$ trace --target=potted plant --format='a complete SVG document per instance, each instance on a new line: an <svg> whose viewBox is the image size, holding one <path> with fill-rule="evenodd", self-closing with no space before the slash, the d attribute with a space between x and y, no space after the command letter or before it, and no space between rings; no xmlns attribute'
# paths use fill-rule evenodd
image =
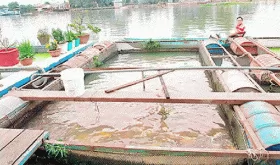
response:
<svg viewBox="0 0 280 165"><path fill-rule="evenodd" d="M15 65L19 63L19 58L18 60L19 54L18 50L19 49L15 48L16 42L12 43L9 42L8 38L3 38L2 40L2 32L0 27L0 66L11 66Z"/></svg>
<svg viewBox="0 0 280 165"><path fill-rule="evenodd" d="M69 30L65 32L65 39L67 43L67 49L69 52L72 48L72 44L73 38L72 31L69 31Z"/></svg>
<svg viewBox="0 0 280 165"><path fill-rule="evenodd" d="M63 33L61 29L57 28L58 29L52 29L52 35L54 39L58 42L60 49L61 47L61 52L64 53L68 52L67 51L68 44L65 40L64 34Z"/></svg>
<svg viewBox="0 0 280 165"><path fill-rule="evenodd" d="M39 41L41 45L45 45L45 44L49 43L50 35L48 32L49 31L45 28L46 29L39 29L37 34L37 38Z"/></svg>
<svg viewBox="0 0 280 165"><path fill-rule="evenodd" d="M84 32L84 31L88 29L94 31L92 32L97 33L101 31L101 29L90 24L86 24L88 25L86 27L83 22L83 17L80 17L72 23L68 25L73 29L71 30L74 30L80 39L80 43L82 44L86 44L88 42L89 38L89 34Z"/></svg>
<svg viewBox="0 0 280 165"><path fill-rule="evenodd" d="M58 44L56 40L53 41L46 45L46 48L50 51L48 51L52 57L58 57L61 53L61 48L58 47Z"/></svg>
<svg viewBox="0 0 280 165"><path fill-rule="evenodd" d="M31 44L29 40L26 40L22 42L18 45L19 54L20 52L19 58L20 62L23 66L27 66L32 64L33 62L34 54L35 56L33 46Z"/></svg>
<svg viewBox="0 0 280 165"><path fill-rule="evenodd" d="M76 46L75 41L76 43L76 39L78 39L78 36L76 34L71 31L70 32L72 40L72 48L75 48Z"/></svg>

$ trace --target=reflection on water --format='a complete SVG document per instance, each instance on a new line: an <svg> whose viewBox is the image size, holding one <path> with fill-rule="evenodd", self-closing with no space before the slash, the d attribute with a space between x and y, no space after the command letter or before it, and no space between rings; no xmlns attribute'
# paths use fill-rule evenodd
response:
<svg viewBox="0 0 280 165"><path fill-rule="evenodd" d="M199 5L185 6L142 8L137 9L95 10L81 12L85 17L85 22L94 24L100 27L102 31L99 35L99 40L118 40L127 37L137 37L156 38L160 37L164 38L173 37L207 37L213 33L229 33L235 25L235 20L238 15L243 16L247 31L246 35L251 36L280 36L280 17L277 16L280 14L280 2L267 0L260 3L252 3L233 5L223 5L205 6ZM67 24L77 17L78 13L74 11L72 12L55 13L45 14L40 14L36 16L18 16L0 17L0 25L3 29L3 33L10 38L20 40L28 38L34 43L39 44L36 38L36 35L39 28L49 27L49 29L59 27L65 30Z"/></svg>
<svg viewBox="0 0 280 165"><path fill-rule="evenodd" d="M234 148L229 136L224 122L219 115L219 109L217 105L189 104L167 104L145 103L96 103L54 102L49 105L25 126L25 128L40 129L44 129L50 131L52 139L61 139L67 141L85 142L93 144L114 145L130 145L153 146L178 147L193 147L226 148ZM160 67L165 66L169 67L192 66L200 66L198 54L182 52L183 53L160 53L138 54L127 54L117 56L107 63L108 67L136 66L143 67ZM163 76L170 95L196 91L199 95L207 91L213 91L210 87L207 79L203 71L176 71ZM86 83L88 90L103 90L142 78L140 73L115 73L113 74L105 73L86 77ZM159 78L156 78L145 82L146 88L145 92L153 93L157 96L164 96ZM136 93L143 93L142 83L121 90L118 92L128 91L132 91ZM155 74L155 72L149 73L145 72L145 76Z"/></svg>

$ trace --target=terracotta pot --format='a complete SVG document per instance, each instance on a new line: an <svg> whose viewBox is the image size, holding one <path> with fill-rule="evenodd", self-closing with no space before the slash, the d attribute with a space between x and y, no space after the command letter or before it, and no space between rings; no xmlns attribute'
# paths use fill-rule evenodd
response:
<svg viewBox="0 0 280 165"><path fill-rule="evenodd" d="M44 36L42 37L37 37L37 38L39 41L41 45L47 45L45 44L49 43L49 41L50 37L48 36Z"/></svg>
<svg viewBox="0 0 280 165"><path fill-rule="evenodd" d="M80 40L80 44L86 44L88 42L89 38L89 34L84 34L86 35L79 36Z"/></svg>
<svg viewBox="0 0 280 165"><path fill-rule="evenodd" d="M0 52L0 66L13 66L19 63L19 58L18 60L19 54L19 53L17 49L15 48L8 48L7 50L5 49L1 49Z"/></svg>
<svg viewBox="0 0 280 165"><path fill-rule="evenodd" d="M33 63L33 59L31 58L26 58L22 60L20 60L21 65L26 66L31 65Z"/></svg>
<svg viewBox="0 0 280 165"><path fill-rule="evenodd" d="M58 49L50 51L48 51L52 57L58 57L61 53L61 48L58 48Z"/></svg>

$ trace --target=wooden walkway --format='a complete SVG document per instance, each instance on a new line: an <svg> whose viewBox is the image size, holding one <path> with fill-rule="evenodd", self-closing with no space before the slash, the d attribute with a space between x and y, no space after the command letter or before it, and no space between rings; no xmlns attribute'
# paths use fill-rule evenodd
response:
<svg viewBox="0 0 280 165"><path fill-rule="evenodd" d="M0 128L0 164L3 165L11 165L15 164L16 165L20 164L20 165L24 164L35 151L42 145L43 141L43 139L47 139L49 135L49 133L42 130L36 130L14 129L4 129Z"/></svg>
<svg viewBox="0 0 280 165"><path fill-rule="evenodd" d="M11 96L19 97L25 101L65 101L88 102L142 102L165 103L181 103L204 104L230 104L237 105L245 103L251 101L265 101L271 104L276 105L280 105L280 93L242 93L220 92L193 93L183 93L179 95L171 94L170 99L166 99L165 95L157 96L156 93L142 92L137 93L135 92L118 92L107 94L105 92L101 92L88 90L81 96L77 97L67 96L64 91L52 91L30 90L15 90L10 92L6 95Z"/></svg>

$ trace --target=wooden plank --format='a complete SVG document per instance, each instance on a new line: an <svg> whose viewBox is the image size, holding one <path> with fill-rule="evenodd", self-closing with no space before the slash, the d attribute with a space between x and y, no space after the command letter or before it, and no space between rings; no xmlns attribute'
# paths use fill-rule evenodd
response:
<svg viewBox="0 0 280 165"><path fill-rule="evenodd" d="M142 82L152 79L165 74L175 71L173 70L169 71L168 71L160 73L155 75L149 76L145 78L138 80L128 83L127 83L123 85L121 85L117 87L107 90L105 90L105 93L110 93L118 90L121 89L134 85L135 85Z"/></svg>
<svg viewBox="0 0 280 165"><path fill-rule="evenodd" d="M42 135L44 131L40 130L24 130L24 132L23 132L8 145L2 150L0 152L0 164L3 165L10 164L14 164L14 163L29 147L36 141L38 137Z"/></svg>
<svg viewBox="0 0 280 165"><path fill-rule="evenodd" d="M126 154L131 154L151 156L155 155L156 156L197 156L214 157L245 158L250 158L250 154L248 150L241 150L223 149L219 149L211 148L213 149L203 148L187 148L171 147L173 148L167 147L160 147L150 146L146 147L136 146L125 145L113 146L105 146L95 145L91 143L71 142L65 142L50 140L46 140L45 143L50 144L57 144L64 145L68 149L73 150L98 152ZM273 159L280 159L280 152L276 151L256 150L253 149L249 151L262 160Z"/></svg>
<svg viewBox="0 0 280 165"><path fill-rule="evenodd" d="M49 133L48 132L44 132L41 136L39 136L35 142L27 149L25 153L22 154L18 160L17 158L17 161L13 164L18 164L23 165L32 155L43 143L43 139L46 140L44 139L48 139L49 135Z"/></svg>
<svg viewBox="0 0 280 165"><path fill-rule="evenodd" d="M170 96L168 91L166 85L162 76L159 76L160 81L165 95L166 99L170 99ZM159 71L159 73L160 73L160 72Z"/></svg>
<svg viewBox="0 0 280 165"><path fill-rule="evenodd" d="M142 102L165 103L182 103L205 104L228 104L237 105L245 103L251 101L265 101L271 104L276 105L280 105L280 93L242 93L220 92L193 93L181 93L176 95L174 94L168 99L161 97L157 97L156 93L142 92L136 93L126 92L122 92L107 94L103 92L93 91L89 90L85 92L82 96L76 97L66 95L65 91L42 91L38 90L30 91L18 91L14 90L16 91L11 91L6 95L11 96L19 97L25 101L37 100L44 101L66 101L89 102Z"/></svg>
<svg viewBox="0 0 280 165"><path fill-rule="evenodd" d="M19 135L24 131L21 129L4 129L0 128L0 139L1 137L0 144L0 151L11 142Z"/></svg>

